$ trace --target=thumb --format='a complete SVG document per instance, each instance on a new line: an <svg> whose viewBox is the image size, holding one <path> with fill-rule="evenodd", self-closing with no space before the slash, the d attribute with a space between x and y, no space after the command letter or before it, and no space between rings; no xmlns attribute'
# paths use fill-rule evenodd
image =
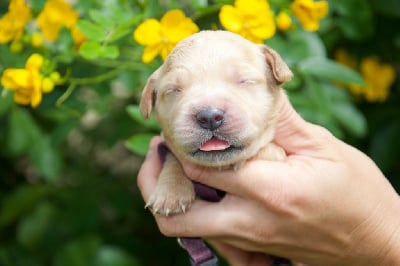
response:
<svg viewBox="0 0 400 266"><path fill-rule="evenodd" d="M324 143L326 137L332 136L327 130L319 126L310 123L304 120L295 110L291 104L286 93L282 92L280 109L275 130L274 142L285 150L288 155L299 153L305 151L315 150L316 146Z"/></svg>

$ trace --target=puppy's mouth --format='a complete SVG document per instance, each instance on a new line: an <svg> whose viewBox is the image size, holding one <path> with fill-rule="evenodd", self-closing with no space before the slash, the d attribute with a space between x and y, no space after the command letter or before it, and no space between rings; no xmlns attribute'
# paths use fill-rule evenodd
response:
<svg viewBox="0 0 400 266"><path fill-rule="evenodd" d="M220 139L215 136L201 144L193 153L192 151L192 157L197 160L205 163L211 165L225 165L226 163L230 164L240 153L242 149L242 147L234 145L225 140Z"/></svg>
<svg viewBox="0 0 400 266"><path fill-rule="evenodd" d="M204 152L217 151L222 151L227 149L231 147L231 145L227 141L219 139L215 137L213 137L201 145L200 144L199 150Z"/></svg>

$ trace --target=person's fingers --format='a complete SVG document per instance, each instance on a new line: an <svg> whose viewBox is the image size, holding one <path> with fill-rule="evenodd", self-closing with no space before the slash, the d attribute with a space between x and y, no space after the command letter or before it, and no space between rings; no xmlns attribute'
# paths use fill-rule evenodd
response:
<svg viewBox="0 0 400 266"><path fill-rule="evenodd" d="M274 215L267 212L262 205L242 198L228 194L219 202L208 202L198 199L194 201L189 211L176 215L169 216L155 215L156 220L159 229L164 235L172 237L196 237L200 236L206 238L219 238L227 236L239 239L252 234L249 226L252 224L253 219L264 219L263 223L265 230L271 230L271 232L276 232L277 222Z"/></svg>
<svg viewBox="0 0 400 266"><path fill-rule="evenodd" d="M283 192L283 187L287 192L298 186L296 186L293 181L296 177L295 168L289 162L281 162L256 160L254 161L250 161L237 170L231 170L219 171L216 169L206 168L187 163L182 163L182 166L185 172L192 180L226 192L232 194L248 198L262 198L269 197L274 198L279 197Z"/></svg>
<svg viewBox="0 0 400 266"><path fill-rule="evenodd" d="M150 143L148 152L146 158L141 167L137 177L137 184L144 200L147 201L156 184L159 174L161 170L162 166L158 153L158 146L163 140L162 138L157 136L152 139Z"/></svg>
<svg viewBox="0 0 400 266"><path fill-rule="evenodd" d="M273 264L271 258L267 255L262 253L248 252L232 246L219 241L212 240L208 240L209 244L214 247L219 254L226 259L229 265L238 266L244 265L251 266L272 266Z"/></svg>

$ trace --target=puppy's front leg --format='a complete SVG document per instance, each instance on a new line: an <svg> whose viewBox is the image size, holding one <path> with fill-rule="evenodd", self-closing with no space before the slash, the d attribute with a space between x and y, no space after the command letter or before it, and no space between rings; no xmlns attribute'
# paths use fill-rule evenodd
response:
<svg viewBox="0 0 400 266"><path fill-rule="evenodd" d="M272 142L268 144L263 148L259 151L259 152L255 157L256 159L260 159L276 161L284 161L286 158L286 154L284 150L279 146L276 144Z"/></svg>
<svg viewBox="0 0 400 266"><path fill-rule="evenodd" d="M195 194L192 182L186 177L179 163L172 153L167 153L163 168L161 172L155 188L150 197L146 205L154 213L168 216L170 214L176 214L184 212L188 209L195 198Z"/></svg>

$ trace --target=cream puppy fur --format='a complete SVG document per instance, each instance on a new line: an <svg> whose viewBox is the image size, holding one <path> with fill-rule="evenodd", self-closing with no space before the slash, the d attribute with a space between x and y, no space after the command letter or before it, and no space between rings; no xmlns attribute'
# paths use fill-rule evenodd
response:
<svg viewBox="0 0 400 266"><path fill-rule="evenodd" d="M271 160L285 160L285 152L272 142L277 111L281 95L281 85L292 78L292 73L278 54L267 46L254 44L238 35L224 31L203 31L189 37L178 44L165 61L149 78L142 94L140 108L144 117L148 118L153 108L162 129L164 138L172 152L167 155L166 160L155 189L146 204L154 213L166 215L184 212L189 208L195 196L192 182L186 177L175 155L188 161L206 167L214 167L219 169L238 168L246 161L256 157Z"/></svg>

